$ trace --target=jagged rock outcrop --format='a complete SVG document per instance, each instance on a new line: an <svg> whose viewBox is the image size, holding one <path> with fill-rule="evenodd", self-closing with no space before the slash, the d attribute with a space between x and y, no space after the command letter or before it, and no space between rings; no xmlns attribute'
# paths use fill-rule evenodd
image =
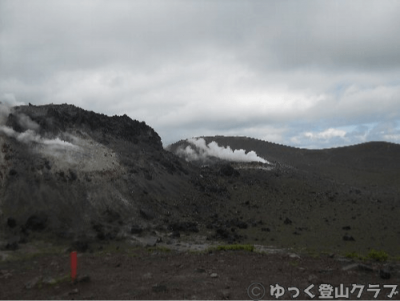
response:
<svg viewBox="0 0 400 301"><path fill-rule="evenodd" d="M44 106L22 106L14 108L0 130L0 226L5 232L24 233L47 231L66 237L92 233L101 237L115 235L125 227L130 231L130 221L141 220L145 223L157 223L165 213L173 211L170 207L170 199L179 198L189 186L188 169L192 168L172 154L164 150L159 135L150 127L143 122L131 119L127 116L108 116L87 111L72 105L46 105ZM142 212L152 212L152 220L144 218Z"/></svg>

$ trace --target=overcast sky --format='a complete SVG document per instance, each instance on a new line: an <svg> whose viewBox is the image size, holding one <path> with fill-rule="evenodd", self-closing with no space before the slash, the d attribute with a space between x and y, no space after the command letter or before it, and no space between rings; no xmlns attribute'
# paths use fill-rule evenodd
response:
<svg viewBox="0 0 400 301"><path fill-rule="evenodd" d="M0 0L0 102L28 104L67 103L111 116L127 114L133 119L144 121L159 133L164 145L183 139L203 135L224 135L247 136L283 144L308 148L322 148L353 144L369 141L388 141L400 143L400 1L248 1L223 0L175 1L124 1Z"/></svg>

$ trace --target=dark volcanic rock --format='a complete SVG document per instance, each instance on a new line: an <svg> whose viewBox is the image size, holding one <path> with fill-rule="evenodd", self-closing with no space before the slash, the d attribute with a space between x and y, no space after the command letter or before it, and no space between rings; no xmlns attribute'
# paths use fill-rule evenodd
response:
<svg viewBox="0 0 400 301"><path fill-rule="evenodd" d="M18 249L18 243L16 242L10 242L6 244L5 249L7 250L14 251Z"/></svg>
<svg viewBox="0 0 400 301"><path fill-rule="evenodd" d="M169 236L172 238L179 238L180 236L180 232L178 231L173 231L171 235Z"/></svg>
<svg viewBox="0 0 400 301"><path fill-rule="evenodd" d="M225 239L229 238L231 234L230 234L228 230L221 228L220 228L216 230L216 236L221 238Z"/></svg>
<svg viewBox="0 0 400 301"><path fill-rule="evenodd" d="M7 226L11 228L15 228L17 224L16 220L14 218L10 217L7 219Z"/></svg>
<svg viewBox="0 0 400 301"><path fill-rule="evenodd" d="M132 234L139 234L143 232L143 228L138 225L132 225L130 232Z"/></svg>
<svg viewBox="0 0 400 301"><path fill-rule="evenodd" d="M47 227L48 217L46 214L40 214L36 215L33 215L29 217L25 225L25 229L28 230L37 231L41 231L45 229Z"/></svg>
<svg viewBox="0 0 400 301"><path fill-rule="evenodd" d="M179 223L174 223L170 225L170 229L174 231L178 231L195 232L199 232L199 230L196 223L194 222L177 222Z"/></svg>
<svg viewBox="0 0 400 301"><path fill-rule="evenodd" d="M87 240L77 240L73 242L71 246L72 247L72 251L82 252L86 252L88 250L89 246L89 244Z"/></svg>
<svg viewBox="0 0 400 301"><path fill-rule="evenodd" d="M346 234L343 236L343 240L346 241L355 241L354 237L350 235Z"/></svg>
<svg viewBox="0 0 400 301"><path fill-rule="evenodd" d="M148 220L154 219L155 216L153 212L149 210L145 209L140 209L140 211L139 212L142 217Z"/></svg>
<svg viewBox="0 0 400 301"><path fill-rule="evenodd" d="M224 164L220 169L220 174L226 176L230 177L233 176L238 176L241 174L236 170L229 164Z"/></svg>
<svg viewBox="0 0 400 301"><path fill-rule="evenodd" d="M11 169L9 172L10 177L11 176L14 176L18 174L18 173L15 169Z"/></svg>
<svg viewBox="0 0 400 301"><path fill-rule="evenodd" d="M74 181L77 180L78 177L77 176L76 172L72 170L69 170L69 177L68 177L70 181Z"/></svg>
<svg viewBox="0 0 400 301"><path fill-rule="evenodd" d="M284 224L288 225L292 224L292 221L288 218L286 217L285 221L284 219Z"/></svg>
<svg viewBox="0 0 400 301"><path fill-rule="evenodd" d="M110 208L107 208L103 215L108 223L111 223L122 220L121 219L121 217L120 213L119 213L114 210Z"/></svg>
<svg viewBox="0 0 400 301"><path fill-rule="evenodd" d="M111 133L117 137L127 141L137 143L141 140L152 145L162 148L161 140L158 134L151 128L144 123L139 121L130 119L127 115L110 117L81 109L72 105L51 105L40 107L24 107L24 113L28 113L47 109L46 115L40 115L36 114L32 119L40 125L41 132L57 134L64 131L72 125L80 127L88 127L92 131L98 131L104 133ZM23 131L18 121L18 118L12 118L8 117L7 125L12 127L15 131L19 132Z"/></svg>
<svg viewBox="0 0 400 301"><path fill-rule="evenodd" d="M216 239L221 239L225 240L229 243L233 243L238 240L239 240L241 236L224 228L220 228L216 229L214 237Z"/></svg>
<svg viewBox="0 0 400 301"><path fill-rule="evenodd" d="M383 270L385 269L379 271L380 278L385 279L390 279L391 277L391 273L387 270Z"/></svg>
<svg viewBox="0 0 400 301"><path fill-rule="evenodd" d="M236 226L241 229L246 229L248 228L248 224L246 222L240 221L236 223Z"/></svg>
<svg viewBox="0 0 400 301"><path fill-rule="evenodd" d="M113 237L113 235L108 232L107 232L106 228L103 224L99 223L94 223L92 224L92 228L96 233L96 238L100 240L105 240L114 238Z"/></svg>

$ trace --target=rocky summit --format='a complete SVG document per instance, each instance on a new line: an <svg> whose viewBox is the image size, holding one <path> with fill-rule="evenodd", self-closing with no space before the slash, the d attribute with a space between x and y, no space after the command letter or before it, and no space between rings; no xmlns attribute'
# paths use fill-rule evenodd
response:
<svg viewBox="0 0 400 301"><path fill-rule="evenodd" d="M14 107L0 130L0 190L1 226L3 235L12 236L27 236L31 233L50 233L60 237L72 238L81 235L103 238L112 238L130 232L132 225L138 223L140 227L155 226L163 222L164 217L176 218L173 208L189 186L189 167L175 156L163 149L160 137L154 130L143 122L133 120L125 115L110 117L81 109L72 105L57 105L31 106Z"/></svg>
<svg viewBox="0 0 400 301"><path fill-rule="evenodd" d="M219 136L179 141L164 149L159 135L149 126L126 116L107 116L64 104L65 105L23 106L11 108L0 120L0 210L1 248L10 251L18 249L20 243L40 238L73 241L75 249L84 251L90 249L93 242L119 240L137 241L147 245L163 245L191 248L196 243L200 247L212 242L256 244L260 248L290 248L300 250L315 250L332 253L358 252L365 255L371 249L382 250L395 257L400 255L399 183L400 179L400 146L392 143L372 142L353 146L320 150L308 150L289 147L246 137L227 137Z"/></svg>

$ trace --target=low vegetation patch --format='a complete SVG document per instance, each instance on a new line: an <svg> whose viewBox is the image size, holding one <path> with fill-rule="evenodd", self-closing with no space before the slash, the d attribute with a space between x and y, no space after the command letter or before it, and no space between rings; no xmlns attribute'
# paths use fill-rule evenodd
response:
<svg viewBox="0 0 400 301"><path fill-rule="evenodd" d="M380 250L380 251L372 249L369 252L366 256L364 256L353 251L345 254L345 257L352 259L365 260L373 260L383 262L388 260L389 259L389 255L384 251Z"/></svg>
<svg viewBox="0 0 400 301"><path fill-rule="evenodd" d="M354 251L353 252L349 252L345 254L346 259L347 258L354 259L364 260L362 259L366 258Z"/></svg>
<svg viewBox="0 0 400 301"><path fill-rule="evenodd" d="M372 259L376 261L386 261L389 257L389 256L386 252L381 250L379 251L373 249L368 253L367 258L368 259Z"/></svg>

